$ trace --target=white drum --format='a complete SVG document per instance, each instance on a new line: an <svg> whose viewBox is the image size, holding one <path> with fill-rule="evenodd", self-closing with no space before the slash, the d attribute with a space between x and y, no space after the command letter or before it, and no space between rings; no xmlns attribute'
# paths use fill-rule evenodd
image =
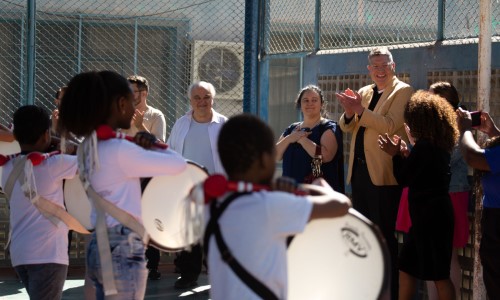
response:
<svg viewBox="0 0 500 300"><path fill-rule="evenodd" d="M0 141L0 154L7 156L7 155L19 153L21 152L20 146L18 142L16 141L10 142L6 142ZM2 181L2 179L3 168L1 167L0 167L0 185Z"/></svg>
<svg viewBox="0 0 500 300"><path fill-rule="evenodd" d="M93 230L90 217L91 213L92 205L87 195L79 177L75 176L73 179L65 180L64 187L64 199L66 208L69 214L76 218L87 230Z"/></svg>
<svg viewBox="0 0 500 300"><path fill-rule="evenodd" d="M341 299L345 300L372 299L379 299L386 293L389 286L389 257L387 248L381 234L376 226L354 209L350 209L348 215L338 218L314 220L307 225L304 232L295 236L288 249L288 296L290 300L315 299Z"/></svg>
<svg viewBox="0 0 500 300"><path fill-rule="evenodd" d="M180 251L194 242L186 240L184 227L187 207L189 205L191 210L194 210L194 204L187 197L192 188L197 184L203 181L208 177L208 173L204 168L193 162L188 162L188 166L185 171L180 174L174 175L168 175L153 177L147 185L143 193L142 200L142 220L146 231L150 236L150 245L167 252Z"/></svg>

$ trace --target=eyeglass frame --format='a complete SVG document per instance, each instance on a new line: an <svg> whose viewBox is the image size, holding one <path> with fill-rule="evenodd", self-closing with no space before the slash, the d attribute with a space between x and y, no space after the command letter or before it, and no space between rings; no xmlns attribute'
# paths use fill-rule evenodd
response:
<svg viewBox="0 0 500 300"><path fill-rule="evenodd" d="M387 69L389 66L393 66L394 64L394 62L390 62L386 63L381 65L381 66L369 64L368 67L369 67L374 70L376 71L383 70Z"/></svg>

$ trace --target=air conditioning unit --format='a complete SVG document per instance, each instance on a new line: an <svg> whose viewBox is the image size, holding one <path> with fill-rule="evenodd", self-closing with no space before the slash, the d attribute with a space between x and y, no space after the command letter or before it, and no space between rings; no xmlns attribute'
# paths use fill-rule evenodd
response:
<svg viewBox="0 0 500 300"><path fill-rule="evenodd" d="M192 70L191 73L191 81L206 81L212 83L216 90L216 95L215 99L234 100L243 100L243 74L244 50L243 43L206 41L194 41L191 53Z"/></svg>

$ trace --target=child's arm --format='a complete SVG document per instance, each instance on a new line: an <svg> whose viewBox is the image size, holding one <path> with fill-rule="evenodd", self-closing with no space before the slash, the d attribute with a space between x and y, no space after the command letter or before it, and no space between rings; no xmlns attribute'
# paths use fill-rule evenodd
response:
<svg viewBox="0 0 500 300"><path fill-rule="evenodd" d="M313 183L325 187L325 194L318 196L324 198L326 195L329 199L322 203L313 203L313 206L309 220L310 221L315 219L339 217L347 214L348 210L352 205L350 199L346 196L333 190L323 179L318 179ZM314 196L308 196L310 197L314 200Z"/></svg>
<svg viewBox="0 0 500 300"><path fill-rule="evenodd" d="M7 142L13 142L15 139L12 133L8 129L4 129L4 126L1 126L0 129L0 141Z"/></svg>

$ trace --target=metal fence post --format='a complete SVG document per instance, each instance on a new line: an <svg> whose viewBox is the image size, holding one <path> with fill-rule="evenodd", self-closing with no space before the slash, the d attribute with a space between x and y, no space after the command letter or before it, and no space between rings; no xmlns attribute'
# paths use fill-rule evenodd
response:
<svg viewBox="0 0 500 300"><path fill-rule="evenodd" d="M438 41L442 41L444 38L444 32L445 12L445 0L439 0L438 3L438 15L436 40Z"/></svg>
<svg viewBox="0 0 500 300"><path fill-rule="evenodd" d="M321 28L321 0L316 0L315 11L315 15L314 34L314 46L315 52L319 51L320 49Z"/></svg>
<svg viewBox="0 0 500 300"><path fill-rule="evenodd" d="M36 0L28 0L27 3L28 30L27 51L27 93L26 97L22 102L22 104L34 104L35 80L35 41L36 5Z"/></svg>
<svg viewBox="0 0 500 300"><path fill-rule="evenodd" d="M269 119L268 118L268 108L269 86L269 59L267 55L269 52L269 40L270 12L270 5L269 0L261 0L260 13L260 27L259 56L260 61L259 64L259 100L258 104L259 112L259 116L265 120ZM257 106L255 109L257 110Z"/></svg>
<svg viewBox="0 0 500 300"><path fill-rule="evenodd" d="M258 70L258 57L259 35L259 7L260 1L246 0L245 3L245 24L244 55L243 102L243 112L255 112L256 110L258 98L257 92Z"/></svg>

